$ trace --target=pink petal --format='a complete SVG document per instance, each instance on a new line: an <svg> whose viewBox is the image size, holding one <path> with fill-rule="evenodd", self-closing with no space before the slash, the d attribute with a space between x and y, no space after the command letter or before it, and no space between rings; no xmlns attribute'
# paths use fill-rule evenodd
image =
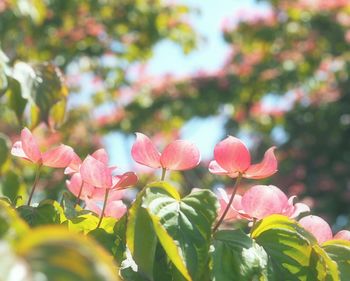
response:
<svg viewBox="0 0 350 281"><path fill-rule="evenodd" d="M181 140L176 140L166 146L161 156L160 160L162 167L171 170L187 170L192 168L198 165L200 161L200 153L197 147L192 143L187 141Z"/></svg>
<svg viewBox="0 0 350 281"><path fill-rule="evenodd" d="M342 230L340 231L336 234L335 235L333 238L334 239L345 240L350 241L350 231L346 230Z"/></svg>
<svg viewBox="0 0 350 281"><path fill-rule="evenodd" d="M126 212L127 208L125 204L120 200L116 200L118 201L114 201L108 202L108 203L105 210L105 216L108 217L112 217L118 219L123 216Z"/></svg>
<svg viewBox="0 0 350 281"><path fill-rule="evenodd" d="M303 217L299 222L305 229L314 235L318 242L320 244L331 239L332 239L332 233L331 229L329 225L325 220L320 217L312 215L308 215L310 216Z"/></svg>
<svg viewBox="0 0 350 281"><path fill-rule="evenodd" d="M157 150L152 141L145 135L141 133L136 133L136 140L132 147L131 153L132 157L137 163L153 168L159 168L161 167L160 160L160 154Z"/></svg>
<svg viewBox="0 0 350 281"><path fill-rule="evenodd" d="M125 191L123 190L114 189L110 189L107 201L121 200L124 196ZM97 188L96 187L90 197L91 198L98 201L98 200L102 202L104 201L105 193L105 189Z"/></svg>
<svg viewBox="0 0 350 281"><path fill-rule="evenodd" d="M82 162L79 156L74 152L73 151L73 156L71 161L68 167L64 170L64 174L69 174L67 175L74 173L79 172L80 167Z"/></svg>
<svg viewBox="0 0 350 281"><path fill-rule="evenodd" d="M88 198L89 197L85 197L84 200L86 205L86 209L87 209L94 212L95 213L99 216L101 215L102 210L98 205L96 200Z"/></svg>
<svg viewBox="0 0 350 281"><path fill-rule="evenodd" d="M214 151L214 157L220 167L228 172L228 173L233 174L238 172L242 173L246 171L250 165L250 154L247 148L243 142L237 138L231 136L227 137L227 138L216 145Z"/></svg>
<svg viewBox="0 0 350 281"><path fill-rule="evenodd" d="M127 172L120 176L114 176L113 179L113 189L122 189L126 188L130 186L136 185L138 179L137 175L133 172Z"/></svg>
<svg viewBox="0 0 350 281"><path fill-rule="evenodd" d="M263 159L262 162L257 164L251 165L245 173L244 177L247 178L256 179L260 179L268 177L274 174L277 170L277 160L274 154L274 151L275 147L272 147L266 151Z"/></svg>
<svg viewBox="0 0 350 281"><path fill-rule="evenodd" d="M283 215L285 215L291 218L295 218L299 216L301 214L306 212L310 212L310 210L309 206L303 203L298 203L294 204L294 202L296 198L296 196L291 196L288 200L288 207L284 210Z"/></svg>
<svg viewBox="0 0 350 281"><path fill-rule="evenodd" d="M24 128L21 132L21 136L22 148L24 152L28 159L30 159L32 162L37 163L41 162L41 152L40 152L38 144L36 140L28 128Z"/></svg>
<svg viewBox="0 0 350 281"><path fill-rule="evenodd" d="M209 171L214 174L223 175L227 175L228 173L227 171L220 167L218 163L214 160L212 160L209 165Z"/></svg>
<svg viewBox="0 0 350 281"><path fill-rule="evenodd" d="M28 158L24 151L23 152L22 146L22 142L20 141L18 141L14 143L11 150L11 154L15 156L19 157L32 162L32 160Z"/></svg>
<svg viewBox="0 0 350 281"><path fill-rule="evenodd" d="M71 162L73 158L74 154L74 152L72 148L63 144L46 152L42 155L43 166L44 165L49 167L58 168L64 168L68 166Z"/></svg>
<svg viewBox="0 0 350 281"><path fill-rule="evenodd" d="M83 181L92 185L99 188L111 188L112 186L112 176L109 168L103 163L90 156L87 156L85 160L83 162L81 166L80 171Z"/></svg>
<svg viewBox="0 0 350 281"><path fill-rule="evenodd" d="M109 159L107 152L106 153L105 149L99 149L95 151L91 156L96 159L105 164L108 165Z"/></svg>
<svg viewBox="0 0 350 281"><path fill-rule="evenodd" d="M241 201L242 197L240 195L236 194L230 207L229 210L226 215L224 221L228 221L240 218L239 217L238 210L242 209L241 208ZM229 198L231 195L226 193L225 189L219 188L218 187L218 192L219 192L218 196L220 207L218 218L220 218L221 217L229 202Z"/></svg>
<svg viewBox="0 0 350 281"><path fill-rule="evenodd" d="M269 186L263 185L257 185L250 188L242 197L241 203L243 212L247 214L252 218L261 219L273 214L282 214L284 209L288 203L288 199L286 195L278 188L274 186L270 185Z"/></svg>
<svg viewBox="0 0 350 281"><path fill-rule="evenodd" d="M71 193L77 197L78 197L81 186L83 183L81 176L79 173L75 173L71 178L71 179L66 181L66 184L68 189ZM86 183L84 183L80 197L80 199L87 196L91 196L93 192L95 189L93 186Z"/></svg>

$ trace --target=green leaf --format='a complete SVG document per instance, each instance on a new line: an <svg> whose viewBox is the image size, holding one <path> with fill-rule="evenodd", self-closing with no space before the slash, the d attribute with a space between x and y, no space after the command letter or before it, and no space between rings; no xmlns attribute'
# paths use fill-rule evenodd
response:
<svg viewBox="0 0 350 281"><path fill-rule="evenodd" d="M43 121L49 124L49 118L53 113L53 119L56 123L60 123L63 119L65 110L67 94L68 94L67 89L63 82L61 71L55 65L48 63L43 63L31 65L21 62L17 62L14 67L13 76L20 84L22 97L30 102L31 106L31 114L32 124L36 124L41 121Z"/></svg>
<svg viewBox="0 0 350 281"><path fill-rule="evenodd" d="M26 234L29 229L28 225L20 218L15 210L8 204L4 201L0 199L0 240L4 240L14 244L20 238Z"/></svg>
<svg viewBox="0 0 350 281"><path fill-rule="evenodd" d="M218 202L215 195L210 190L200 190L192 193L181 200L175 188L164 182L158 182L148 186L145 191L142 207L146 208L152 220L155 231L159 240L168 256L177 268L187 280L199 280L208 263L209 257L209 250L211 235L211 229L217 215Z"/></svg>
<svg viewBox="0 0 350 281"><path fill-rule="evenodd" d="M5 164L8 158L11 145L11 143L8 137L4 134L0 133L0 168Z"/></svg>
<svg viewBox="0 0 350 281"><path fill-rule="evenodd" d="M8 78L9 82L9 86L6 92L6 94L8 101L8 105L15 113L19 122L21 122L25 108L27 104L27 99L23 98L22 95L21 86L19 82L15 79L14 79L10 77Z"/></svg>
<svg viewBox="0 0 350 281"><path fill-rule="evenodd" d="M138 195L136 199L132 205L129 210L127 223L126 230L126 242L129 249L134 259L139 267L139 271L145 275L148 279L153 280L153 275L154 261L157 242L157 238L153 226L152 221L149 215L145 209L141 207L142 199L145 193L143 189Z"/></svg>
<svg viewBox="0 0 350 281"><path fill-rule="evenodd" d="M336 262L338 266L338 269L340 273L340 280L344 281L348 280L348 279L350 275L350 241L340 240L332 240L325 242L322 246L322 248L326 251L330 258Z"/></svg>
<svg viewBox="0 0 350 281"><path fill-rule="evenodd" d="M61 204L63 208L65 216L68 218L66 219L71 219L77 216L78 215L78 211L76 209L76 199L72 194L65 191L62 195L62 202Z"/></svg>
<svg viewBox="0 0 350 281"><path fill-rule="evenodd" d="M0 193L9 198L13 204L14 205L17 198L17 197L25 194L24 186L22 185L19 177L17 174L10 170L10 171L6 172L0 182L1 191Z"/></svg>
<svg viewBox="0 0 350 281"><path fill-rule="evenodd" d="M253 240L240 230L224 230L216 233L214 237L213 267L213 281L228 281L235 277L235 280L243 281L258 280L263 281L268 280L268 256L264 249Z"/></svg>
<svg viewBox="0 0 350 281"><path fill-rule="evenodd" d="M59 102L66 99L68 93L65 85L64 85L61 71L57 67L52 64L46 63L42 63L34 66L34 70L36 74L36 77L34 85L34 90L32 94L36 105L39 107L41 120L48 123L49 114L52 108ZM65 103L59 105L65 109Z"/></svg>
<svg viewBox="0 0 350 281"><path fill-rule="evenodd" d="M44 200L36 207L29 206L25 205L18 207L17 210L20 215L30 226L35 227L40 225L55 224L60 224L66 220L63 209L57 201L49 200Z"/></svg>
<svg viewBox="0 0 350 281"><path fill-rule="evenodd" d="M318 245L316 239L296 222L282 215L272 215L259 222L252 232L252 236L259 245L263 246L270 257L274 268L274 273L277 277L275 279L292 280L339 280L336 265Z"/></svg>
<svg viewBox="0 0 350 281"><path fill-rule="evenodd" d="M99 219L97 216L89 212L87 213L83 212L83 213L66 221L65 224L67 224L69 230L74 232L86 234L91 231L95 229L98 223Z"/></svg>
<svg viewBox="0 0 350 281"><path fill-rule="evenodd" d="M25 261L30 270L31 276L28 280L36 279L33 276L42 276L44 280L57 281L63 280L78 281L117 281L121 279L118 276L118 268L113 262L109 254L100 247L97 243L85 236L70 232L64 228L56 226L37 227L32 231L16 245L16 251L21 258Z"/></svg>

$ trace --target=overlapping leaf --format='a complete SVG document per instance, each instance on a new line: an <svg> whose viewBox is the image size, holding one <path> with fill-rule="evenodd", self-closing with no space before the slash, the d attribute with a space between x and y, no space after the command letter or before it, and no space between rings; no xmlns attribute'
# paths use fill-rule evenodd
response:
<svg viewBox="0 0 350 281"><path fill-rule="evenodd" d="M270 257L272 261L274 273L278 281L279 280L339 280L336 263L330 259L330 258L317 243L315 238L297 223L289 218L279 215L272 215L262 220L257 227L253 230L252 235L259 245L263 246Z"/></svg>
<svg viewBox="0 0 350 281"><path fill-rule="evenodd" d="M340 240L332 240L325 242L322 246L323 248L327 253L336 263L337 261L338 268L340 275L340 280L344 281L348 280L348 279L350 275L350 241Z"/></svg>
<svg viewBox="0 0 350 281"><path fill-rule="evenodd" d="M269 261L268 256L264 249L248 236L240 230L224 230L216 233L214 237L213 265L213 281L230 281L233 277L238 281L248 281L253 280L270 281L273 279L268 279L268 275Z"/></svg>
<svg viewBox="0 0 350 281"><path fill-rule="evenodd" d="M169 258L186 280L199 280L204 270L208 263L211 232L212 225L216 218L217 210L217 200L215 195L209 190L202 190L194 192L181 199L175 188L164 182L160 182L149 185L145 192L143 199L142 207L146 208L152 220L154 228L158 238Z"/></svg>

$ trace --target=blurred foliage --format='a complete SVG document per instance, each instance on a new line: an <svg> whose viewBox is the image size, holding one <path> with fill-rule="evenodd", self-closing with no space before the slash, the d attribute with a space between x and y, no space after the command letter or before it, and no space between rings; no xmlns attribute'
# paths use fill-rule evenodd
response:
<svg viewBox="0 0 350 281"><path fill-rule="evenodd" d="M327 216L330 222L348 215L350 210L350 149L349 145L350 127L349 93L350 47L350 9L348 1L292 1L280 0L262 1L270 8L258 15L250 11L223 22L223 37L232 50L222 68L214 73L203 72L187 77L150 77L142 67L152 55L153 48L164 39L172 40L187 53L195 47L196 37L187 19L191 10L183 5L154 0L88 1L1 1L0 12L0 39L2 51L0 57L0 130L13 140L24 124L36 128L36 133L43 137L43 147L58 142L66 142L76 148L79 155L85 155L101 144L100 134L118 130L126 134L140 131L159 137L161 143L178 136L179 130L185 122L195 117L221 115L225 121L226 134L247 135L259 156L269 145L278 144L279 174L272 179L272 183L304 199L320 214ZM16 183L19 191L16 195L3 188L3 193L12 198L26 195L22 187L34 177L31 168L24 169L23 176L16 179L10 172L16 173L22 169L21 163L12 164L5 160L1 167L1 186L6 186L6 179ZM185 183L183 193L188 193L190 188L202 185L209 188L223 182L229 185L229 181L208 175L205 167L197 170L171 176ZM45 184L51 199L58 198L62 184L62 175L44 171ZM84 96L73 106L68 106L88 77L93 79L87 83L91 97ZM61 130L50 137L42 121L48 124L51 130ZM61 67L65 82L57 67ZM67 106L67 88L70 93ZM344 225L334 225L338 229Z"/></svg>

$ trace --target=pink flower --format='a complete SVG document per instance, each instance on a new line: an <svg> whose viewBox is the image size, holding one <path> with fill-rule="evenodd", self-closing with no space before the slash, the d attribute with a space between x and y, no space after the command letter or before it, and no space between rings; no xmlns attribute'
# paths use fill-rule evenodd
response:
<svg viewBox="0 0 350 281"><path fill-rule="evenodd" d="M168 170L187 170L192 168L198 165L200 161L200 155L199 151L195 145L187 141L181 140L177 140L172 142L166 146L162 154L157 150L153 142L145 135L141 133L136 133L137 138L135 142L132 147L131 153L133 158L137 163L153 168L162 168Z"/></svg>
<svg viewBox="0 0 350 281"><path fill-rule="evenodd" d="M82 199L86 197L87 196L91 196L95 189L95 187L87 183L84 183L79 172L73 174L70 180L66 180L66 185L68 189L75 197L79 197L79 199Z"/></svg>
<svg viewBox="0 0 350 281"><path fill-rule="evenodd" d="M309 207L302 203L298 203L294 204L295 196L288 198L280 189L275 186L269 185L257 185L252 187L243 194L243 196L236 195L230 210L231 214L226 219L244 218L250 220L256 219L259 220L273 214L280 214L291 218L295 218L301 213L310 211ZM225 209L228 202L228 195L224 196L225 191L221 189L221 198L219 198L221 206L221 209Z"/></svg>
<svg viewBox="0 0 350 281"><path fill-rule="evenodd" d="M224 140L217 144L214 150L214 156L215 160L211 161L209 165L209 171L214 174L225 175L234 178L240 175L245 178L256 179L260 179L268 177L274 174L277 170L277 161L274 154L275 147L272 147L265 152L264 159L260 163L251 165L251 159L249 151L243 142L237 138L230 136Z"/></svg>
<svg viewBox="0 0 350 281"><path fill-rule="evenodd" d="M109 217L113 217L118 219L124 215L127 209L126 205L121 200L123 196L123 191L115 189L109 192L109 196L105 206L104 216ZM95 189L91 197L85 197L86 208L92 211L101 216L102 210L101 206L105 195L101 193L102 189Z"/></svg>
<svg viewBox="0 0 350 281"><path fill-rule="evenodd" d="M36 164L56 168L63 168L68 166L73 158L74 152L72 148L63 144L48 151L43 154L40 150L37 141L32 134L28 128L24 128L21 132L21 140L14 143L14 144L11 150L12 155L20 157L29 161Z"/></svg>
<svg viewBox="0 0 350 281"><path fill-rule="evenodd" d="M67 174L71 174L79 172L81 167L82 161L79 156L75 153L74 154L72 160L69 165L65 170L64 173ZM107 165L109 161L109 158L107 152L105 151L106 150L102 148L97 150L90 156L92 157ZM111 170L115 169L117 167L110 167Z"/></svg>
<svg viewBox="0 0 350 281"><path fill-rule="evenodd" d="M81 165L80 170L81 177L84 182L93 186L97 188L108 189L122 189L132 185L136 184L138 179L135 173L131 172L127 172L121 175L116 176L112 176L112 172L110 167L108 167L106 162L102 162L89 155L88 155Z"/></svg>
<svg viewBox="0 0 350 281"><path fill-rule="evenodd" d="M299 224L312 234L314 235L314 236L320 245L321 244L329 240L335 239L346 240L350 241L350 231L346 230L339 231L333 238L333 236L331 228L327 222L325 220L318 216L313 215L309 215L299 220Z"/></svg>

